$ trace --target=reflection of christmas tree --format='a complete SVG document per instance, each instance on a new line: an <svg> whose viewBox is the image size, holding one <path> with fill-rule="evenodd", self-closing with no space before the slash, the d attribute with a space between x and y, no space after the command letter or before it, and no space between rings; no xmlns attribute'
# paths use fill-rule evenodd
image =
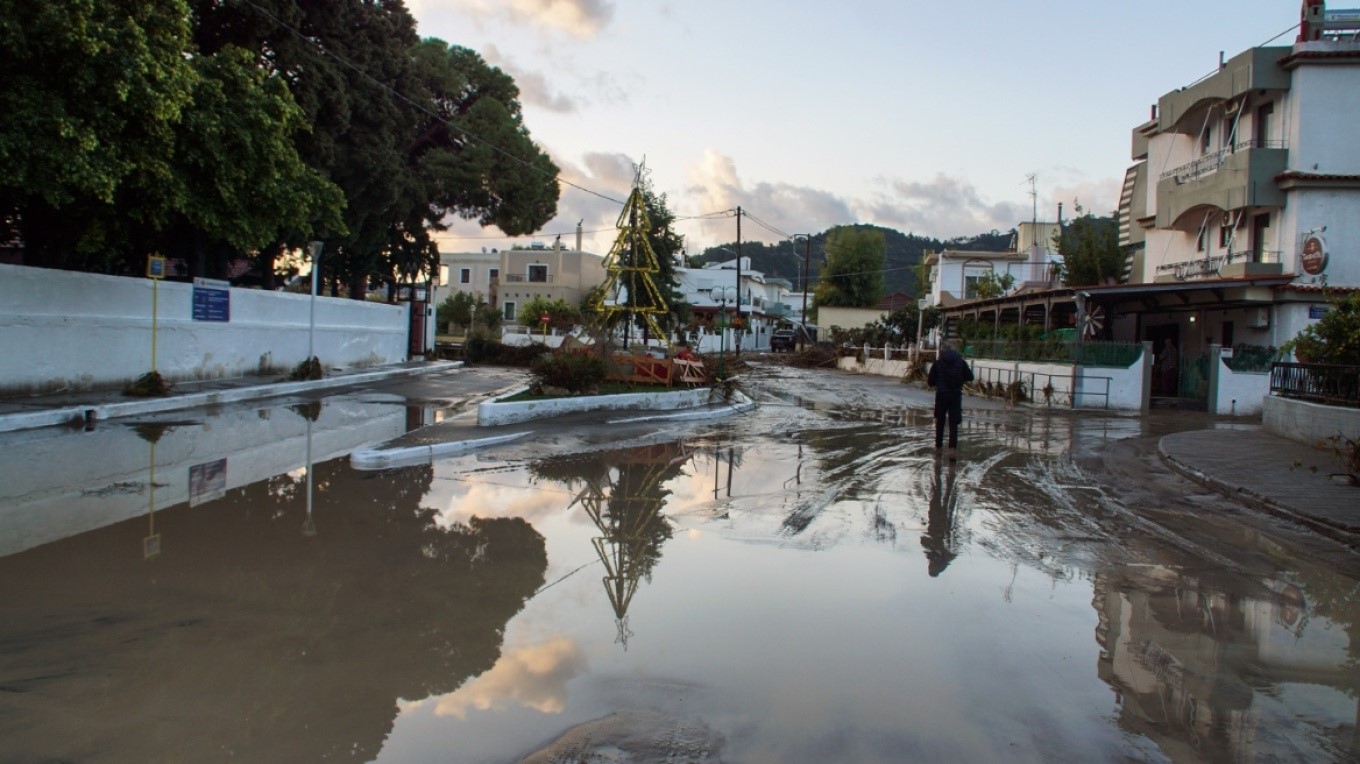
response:
<svg viewBox="0 0 1360 764"><path fill-rule="evenodd" d="M616 463L616 469L597 471L585 479L585 485L576 498L603 534L592 541L606 572L603 581L617 621L619 641L626 647L631 633L628 629L627 612L640 580L649 579L651 572L661 556L661 545L673 535L672 523L661 513L670 492L663 487L664 483L679 474L681 466L688 457L680 443L674 442L604 454L603 458Z"/></svg>

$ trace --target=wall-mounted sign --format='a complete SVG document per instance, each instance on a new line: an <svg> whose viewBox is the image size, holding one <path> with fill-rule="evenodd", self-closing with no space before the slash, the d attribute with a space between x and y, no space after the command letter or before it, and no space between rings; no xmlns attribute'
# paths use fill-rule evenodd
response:
<svg viewBox="0 0 1360 764"><path fill-rule="evenodd" d="M1325 241L1319 234L1310 234L1305 237L1300 256L1301 266L1305 273L1316 276L1321 274L1325 270L1328 260L1328 254Z"/></svg>
<svg viewBox="0 0 1360 764"><path fill-rule="evenodd" d="M195 278L192 297L192 316L193 320L229 322L230 318L230 283L222 280Z"/></svg>
<svg viewBox="0 0 1360 764"><path fill-rule="evenodd" d="M189 469L189 506L194 506L223 497L226 493L227 465L227 460L224 458L196 465L191 465Z"/></svg>
<svg viewBox="0 0 1360 764"><path fill-rule="evenodd" d="M1308 318L1311 320L1317 320L1323 318L1328 310L1328 306L1321 306L1315 305L1309 307L1309 313Z"/></svg>

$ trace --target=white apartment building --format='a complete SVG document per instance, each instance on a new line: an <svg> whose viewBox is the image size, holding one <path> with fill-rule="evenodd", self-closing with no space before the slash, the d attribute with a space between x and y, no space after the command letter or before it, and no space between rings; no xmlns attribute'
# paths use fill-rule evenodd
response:
<svg viewBox="0 0 1360 764"><path fill-rule="evenodd" d="M1147 120L1132 131L1132 166L1127 173L1121 201L1121 243L1132 250L1132 283L1165 285L1179 296L1160 316L1145 318L1163 324L1164 335L1179 337L1182 346L1197 347L1205 343L1280 345L1322 314L1321 285L1360 287L1360 54L1360 11L1328 11L1320 0L1303 2L1300 31L1294 45L1252 48L1225 60L1209 75L1161 95Z"/></svg>
<svg viewBox="0 0 1360 764"><path fill-rule="evenodd" d="M706 264L703 268L676 268L680 292L692 307L695 317L707 327L701 334L699 341L703 350L717 349L716 314L724 310L730 319L740 315L744 331L727 330L726 347L737 347L737 342L742 349L768 349L770 334L781 320L787 320L797 313L790 304L790 281L778 278L768 278L761 272L751 270L750 258L742 257L739 288L737 280L737 260Z"/></svg>

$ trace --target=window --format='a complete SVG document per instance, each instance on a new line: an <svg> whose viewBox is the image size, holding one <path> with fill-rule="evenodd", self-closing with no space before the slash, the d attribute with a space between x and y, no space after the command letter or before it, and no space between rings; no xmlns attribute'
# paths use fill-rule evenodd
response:
<svg viewBox="0 0 1360 764"><path fill-rule="evenodd" d="M527 275L528 282L544 283L548 282L548 266L545 264L532 264L528 266Z"/></svg>
<svg viewBox="0 0 1360 764"><path fill-rule="evenodd" d="M471 268L460 268L459 283L464 284L471 284Z"/></svg>
<svg viewBox="0 0 1360 764"><path fill-rule="evenodd" d="M450 283L449 281L450 271L448 266L440 265L439 268L439 283L444 284Z"/></svg>
<svg viewBox="0 0 1360 764"><path fill-rule="evenodd" d="M1207 228L1202 227L1198 233L1196 247L1196 251L1201 252L1205 251L1207 236Z"/></svg>
<svg viewBox="0 0 1360 764"><path fill-rule="evenodd" d="M1200 150L1201 155L1209 152L1210 147L1212 144L1212 125L1206 124L1201 135Z"/></svg>
<svg viewBox="0 0 1360 764"><path fill-rule="evenodd" d="M975 299L978 295L977 284L985 278L983 275L969 275L965 277L965 299Z"/></svg>
<svg viewBox="0 0 1360 764"><path fill-rule="evenodd" d="M1270 215L1266 213L1254 217L1252 221L1252 229L1251 248L1254 262L1265 262L1264 257L1267 233L1270 223Z"/></svg>
<svg viewBox="0 0 1360 764"><path fill-rule="evenodd" d="M1264 104L1256 109L1254 123L1254 136L1257 147L1264 148L1268 147L1268 143L1270 136L1270 117L1273 113L1273 102Z"/></svg>
<svg viewBox="0 0 1360 764"><path fill-rule="evenodd" d="M490 268L488 272L488 282L495 282L499 280L499 268Z"/></svg>
<svg viewBox="0 0 1360 764"><path fill-rule="evenodd" d="M1220 227L1219 246L1222 248L1228 248L1233 237L1233 227L1229 224L1225 224Z"/></svg>
<svg viewBox="0 0 1360 764"><path fill-rule="evenodd" d="M504 305L504 317L507 322L512 322L516 320L516 302L506 302Z"/></svg>

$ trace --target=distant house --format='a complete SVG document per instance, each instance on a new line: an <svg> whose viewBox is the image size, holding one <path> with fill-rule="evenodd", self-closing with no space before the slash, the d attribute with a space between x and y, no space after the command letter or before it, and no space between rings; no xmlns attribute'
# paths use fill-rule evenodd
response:
<svg viewBox="0 0 1360 764"><path fill-rule="evenodd" d="M891 313L902 308L915 305L918 299L905 292L897 291L888 295L875 306L870 308L860 307L840 307L822 306L817 309L818 325L825 328L838 327L844 329L852 329L867 326L887 317Z"/></svg>
<svg viewBox="0 0 1360 764"><path fill-rule="evenodd" d="M576 249L568 249L556 241L552 247L530 245L526 248L475 252L440 253L441 283L445 291L459 291L479 295L491 306L501 310L507 322L524 322L519 310L525 303L536 298L551 300L561 299L573 306L578 305L587 293L604 282L606 273L602 256Z"/></svg>

